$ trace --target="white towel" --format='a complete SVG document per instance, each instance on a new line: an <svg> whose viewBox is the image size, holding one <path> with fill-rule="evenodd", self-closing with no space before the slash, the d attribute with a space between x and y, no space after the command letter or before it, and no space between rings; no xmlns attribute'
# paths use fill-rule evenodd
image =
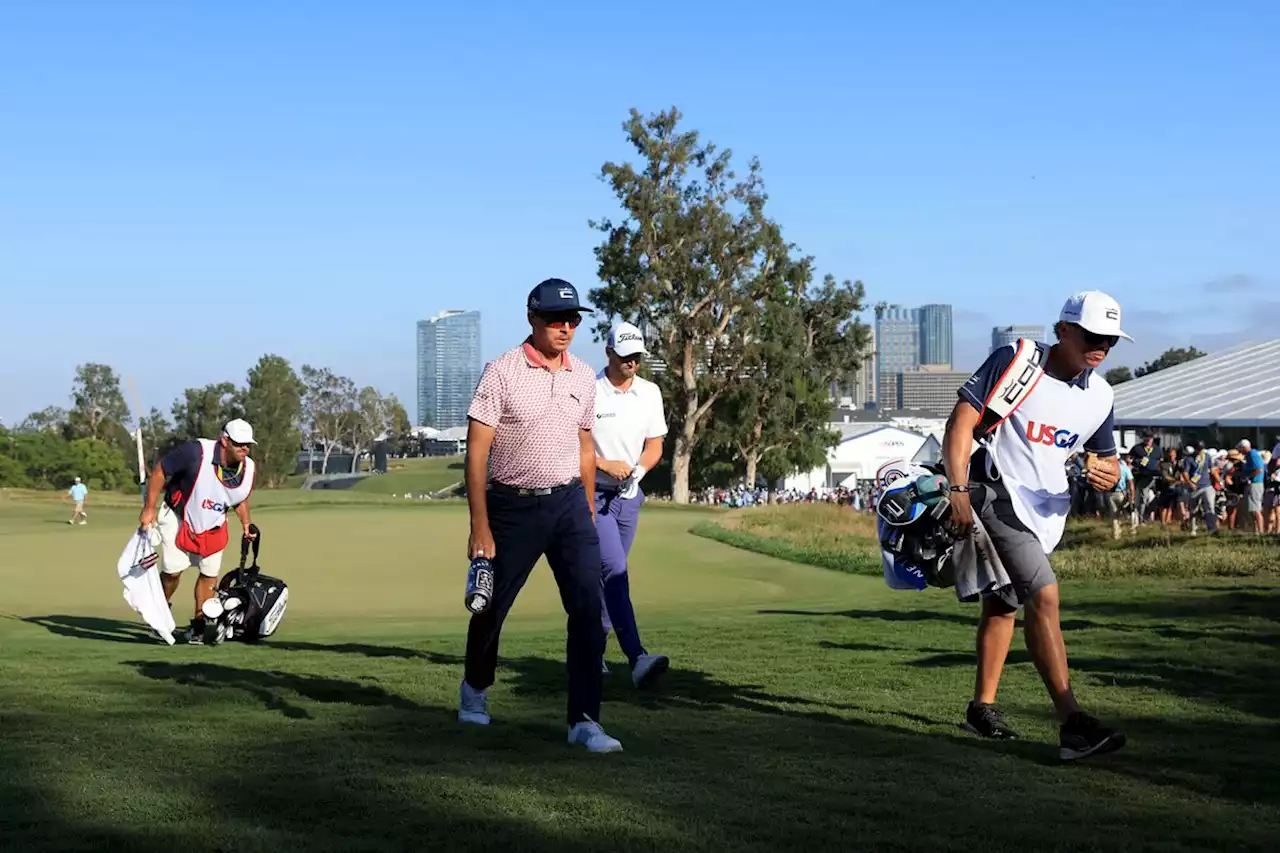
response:
<svg viewBox="0 0 1280 853"><path fill-rule="evenodd" d="M640 481L646 472L643 467L637 465L633 469L630 475L620 488L619 497L626 500L632 500L638 496Z"/></svg>
<svg viewBox="0 0 1280 853"><path fill-rule="evenodd" d="M157 530L144 531L140 529L135 532L126 545L117 563L117 572L124 585L123 599L171 646L176 643L173 633L177 627L165 597L159 576L158 557L152 537L159 538Z"/></svg>
<svg viewBox="0 0 1280 853"><path fill-rule="evenodd" d="M974 527L971 535L956 542L953 548L951 562L954 574L956 595L961 602L973 602L1013 583L979 517L974 513Z"/></svg>

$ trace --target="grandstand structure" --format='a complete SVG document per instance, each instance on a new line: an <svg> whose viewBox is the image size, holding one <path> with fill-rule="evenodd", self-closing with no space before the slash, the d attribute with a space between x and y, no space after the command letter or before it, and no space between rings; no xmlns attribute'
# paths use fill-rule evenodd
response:
<svg viewBox="0 0 1280 853"><path fill-rule="evenodd" d="M1243 343L1115 386L1115 422L1122 446L1129 446L1147 431L1169 440L1186 443L1199 438L1222 448L1246 438L1259 447L1271 447L1280 435L1280 339Z"/></svg>

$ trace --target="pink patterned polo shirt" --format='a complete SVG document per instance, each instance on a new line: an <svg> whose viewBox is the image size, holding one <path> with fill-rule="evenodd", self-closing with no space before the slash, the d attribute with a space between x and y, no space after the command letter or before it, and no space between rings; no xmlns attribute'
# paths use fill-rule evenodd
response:
<svg viewBox="0 0 1280 853"><path fill-rule="evenodd" d="M489 457L489 480L519 488L546 488L567 483L581 475L579 430L594 428L595 416L596 376L588 364L566 352L560 370L549 370L541 354L527 341L486 365L468 411L468 417L496 429Z"/></svg>

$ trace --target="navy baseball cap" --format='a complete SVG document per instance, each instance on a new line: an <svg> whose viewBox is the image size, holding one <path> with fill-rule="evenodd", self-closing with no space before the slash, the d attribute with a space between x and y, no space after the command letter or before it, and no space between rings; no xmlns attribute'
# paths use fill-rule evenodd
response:
<svg viewBox="0 0 1280 853"><path fill-rule="evenodd" d="M591 309L581 306L576 288L567 281L555 277L540 282L528 295L527 310L539 313L557 313L571 311L594 313Z"/></svg>

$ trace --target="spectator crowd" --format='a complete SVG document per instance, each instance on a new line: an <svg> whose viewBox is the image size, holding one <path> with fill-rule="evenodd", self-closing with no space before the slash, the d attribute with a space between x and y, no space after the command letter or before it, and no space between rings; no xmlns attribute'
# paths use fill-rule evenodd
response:
<svg viewBox="0 0 1280 853"><path fill-rule="evenodd" d="M1197 536L1202 528L1211 533L1224 529L1265 534L1280 534L1280 440L1271 451L1255 448L1247 439L1228 449L1207 448L1204 441L1179 447L1160 448L1153 435L1145 435L1140 443L1121 453L1121 478L1114 491L1102 494L1088 487L1084 476L1085 454L1076 454L1067 461L1071 517L1110 519L1114 538L1121 538L1126 527L1132 533L1145 524L1179 528ZM772 496L774 504L834 504L865 513L874 512L872 484L868 481L851 487L777 490ZM737 509L770 503L768 489L737 487L703 489L692 497L694 502Z"/></svg>
<svg viewBox="0 0 1280 853"><path fill-rule="evenodd" d="M1121 455L1121 479L1113 493L1100 494L1086 486L1083 472L1085 461L1082 453L1072 457L1066 465L1071 489L1071 515L1079 517L1110 518L1115 538L1120 538L1125 527L1134 532L1142 523L1181 528L1196 536L1201 527L1211 533L1223 528L1261 534L1280 534L1280 441L1271 451L1256 449L1247 439L1227 450L1207 448L1203 441L1179 447L1160 448L1152 435L1144 435L1143 440Z"/></svg>

